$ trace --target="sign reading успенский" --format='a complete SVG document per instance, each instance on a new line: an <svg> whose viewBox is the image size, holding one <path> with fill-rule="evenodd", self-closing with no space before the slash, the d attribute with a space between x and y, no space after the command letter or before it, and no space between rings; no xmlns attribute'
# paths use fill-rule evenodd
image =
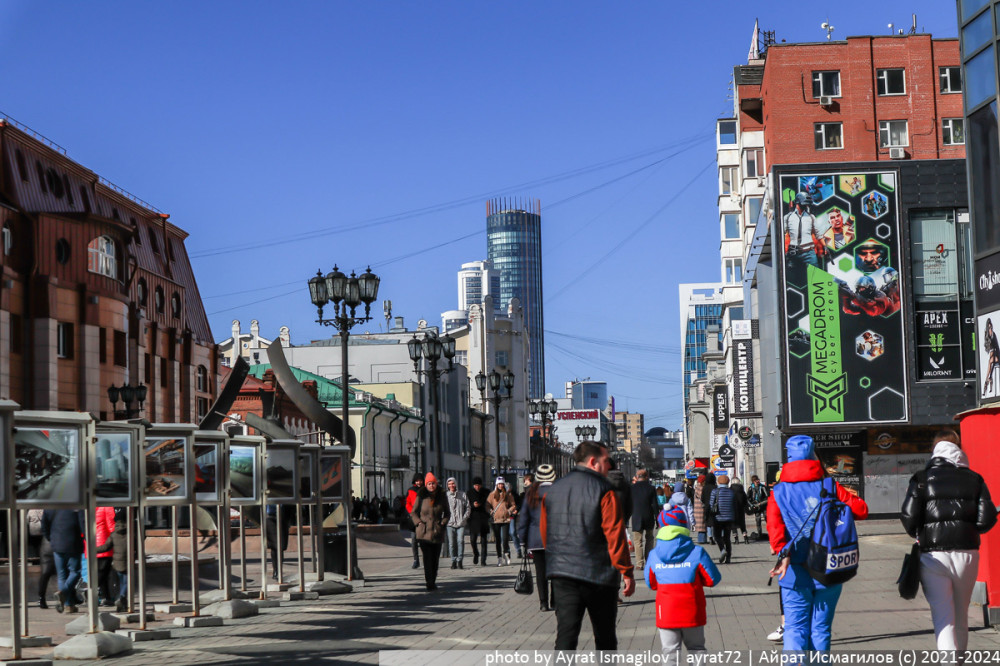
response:
<svg viewBox="0 0 1000 666"><path fill-rule="evenodd" d="M779 202L781 214L780 233L774 234L781 271L788 425L894 423L908 420L908 396L902 306L898 268L900 264L897 183L896 172L818 173L780 175Z"/></svg>

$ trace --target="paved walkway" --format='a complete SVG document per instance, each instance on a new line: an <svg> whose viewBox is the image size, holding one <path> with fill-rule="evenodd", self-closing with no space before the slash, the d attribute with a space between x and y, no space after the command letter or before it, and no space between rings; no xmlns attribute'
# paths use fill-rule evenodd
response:
<svg viewBox="0 0 1000 666"><path fill-rule="evenodd" d="M134 653L114 658L114 664L377 663L379 649L461 650L480 649L552 649L555 633L555 614L539 612L537 598L518 595L511 589L518 567L472 566L453 571L445 559L439 577L439 590L431 594L424 590L422 570L412 570L410 550L398 535L380 535L377 541L360 541L361 562L368 578L364 587L350 594L310 601L285 603L279 608L262 610L258 618L230 621L223 627L175 630L172 640L136 644ZM834 624L834 649L851 650L886 649L933 649L934 640L929 610L922 595L910 602L897 598L894 582L903 555L910 545L895 521L872 522L862 527L862 567L859 576L845 586ZM709 622L706 632L709 650L773 649L765 637L778 623L777 587L765 585L772 560L766 543L736 546L732 564L722 567L723 584L708 592ZM619 608L618 631L620 649L635 652L660 649L655 631L653 593L641 582L635 595ZM1000 632L978 627L970 636L970 649L1000 649ZM980 608L970 608L973 626L982 625ZM585 628L580 649L592 649L593 641Z"/></svg>

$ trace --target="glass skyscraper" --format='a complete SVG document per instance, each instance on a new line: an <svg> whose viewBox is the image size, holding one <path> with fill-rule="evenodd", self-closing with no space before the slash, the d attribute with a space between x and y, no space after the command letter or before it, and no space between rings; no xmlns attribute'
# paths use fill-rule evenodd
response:
<svg viewBox="0 0 1000 666"><path fill-rule="evenodd" d="M706 378L707 372L707 363L703 357L708 346L708 326L715 326L720 341L724 306L721 283L679 284L681 336L683 354L683 366L682 370L684 418L686 419L690 402L690 387L695 381Z"/></svg>
<svg viewBox="0 0 1000 666"><path fill-rule="evenodd" d="M510 201L504 199L487 201L487 257L500 275L500 301L504 309L512 298L518 299L523 309L529 337L528 384L529 399L541 398L545 393L541 235L540 200Z"/></svg>

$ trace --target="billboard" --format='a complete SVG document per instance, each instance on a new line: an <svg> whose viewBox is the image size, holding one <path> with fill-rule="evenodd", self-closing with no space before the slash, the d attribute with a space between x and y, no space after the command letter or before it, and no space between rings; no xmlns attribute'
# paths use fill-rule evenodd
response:
<svg viewBox="0 0 1000 666"><path fill-rule="evenodd" d="M781 272L786 397L788 426L894 423L907 422L909 404L901 287L898 273L901 260L896 173L872 172L782 174L779 179L780 233L775 234Z"/></svg>
<svg viewBox="0 0 1000 666"><path fill-rule="evenodd" d="M714 431L717 433L725 433L729 427L729 410L727 389L724 387L718 387L713 392L713 419Z"/></svg>
<svg viewBox="0 0 1000 666"><path fill-rule="evenodd" d="M733 394L732 415L737 416L755 415L753 364L754 362L751 320L737 320L732 323L733 340L732 344L733 354Z"/></svg>

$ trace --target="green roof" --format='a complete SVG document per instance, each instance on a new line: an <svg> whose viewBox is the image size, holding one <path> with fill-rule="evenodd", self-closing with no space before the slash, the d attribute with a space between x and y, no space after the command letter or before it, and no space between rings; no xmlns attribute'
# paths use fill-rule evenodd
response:
<svg viewBox="0 0 1000 666"><path fill-rule="evenodd" d="M340 384L322 376L291 366L292 373L300 383L309 380L317 381L318 401L327 404L328 408L334 408L341 405L342 395ZM272 368L271 364L258 364L250 366L249 375L262 380L264 373ZM367 404L357 399L357 393L351 389L349 407L366 407Z"/></svg>

